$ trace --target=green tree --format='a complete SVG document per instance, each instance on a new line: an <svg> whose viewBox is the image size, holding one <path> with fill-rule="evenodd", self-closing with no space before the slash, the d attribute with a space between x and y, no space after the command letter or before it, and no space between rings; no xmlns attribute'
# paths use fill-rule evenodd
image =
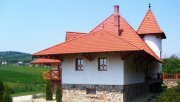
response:
<svg viewBox="0 0 180 102"><path fill-rule="evenodd" d="M62 93L60 89L57 89L56 92L56 101L58 102L62 102Z"/></svg>
<svg viewBox="0 0 180 102"><path fill-rule="evenodd" d="M53 94L52 93L50 81L48 81L46 85L46 100L52 100L53 98Z"/></svg>
<svg viewBox="0 0 180 102"><path fill-rule="evenodd" d="M173 55L168 58L164 58L163 61L163 72L166 73L173 73L171 74L176 73L180 73L180 60L178 56L177 55Z"/></svg>

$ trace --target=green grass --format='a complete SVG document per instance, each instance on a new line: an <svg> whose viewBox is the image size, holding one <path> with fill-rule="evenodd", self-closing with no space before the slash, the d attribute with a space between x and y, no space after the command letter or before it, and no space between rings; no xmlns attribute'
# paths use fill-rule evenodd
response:
<svg viewBox="0 0 180 102"><path fill-rule="evenodd" d="M42 79L44 78L42 76L43 72L49 70L48 68L40 67L36 67L20 66L1 66L0 69L0 80L4 82L5 85L9 86L12 90L13 95L17 96L18 95L27 95L27 94L35 92L35 93L40 92L44 92L45 88L45 85L46 81Z"/></svg>

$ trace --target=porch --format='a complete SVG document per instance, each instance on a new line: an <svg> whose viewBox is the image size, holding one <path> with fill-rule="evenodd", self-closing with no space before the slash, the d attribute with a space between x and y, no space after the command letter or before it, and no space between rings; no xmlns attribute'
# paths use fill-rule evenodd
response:
<svg viewBox="0 0 180 102"><path fill-rule="evenodd" d="M61 77L60 72L61 74L60 70L52 70L48 71L45 71L43 74L43 79L46 80L56 81L60 81L61 79L60 75Z"/></svg>

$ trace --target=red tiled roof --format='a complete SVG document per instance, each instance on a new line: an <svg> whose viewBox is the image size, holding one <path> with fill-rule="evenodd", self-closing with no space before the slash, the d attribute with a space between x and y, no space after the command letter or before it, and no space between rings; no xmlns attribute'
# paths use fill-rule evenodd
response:
<svg viewBox="0 0 180 102"><path fill-rule="evenodd" d="M33 56L44 55L63 54L78 53L97 52L103 52L122 51L144 51L148 54L150 55L158 61L161 62L160 58L156 55L153 51L140 37L136 32L126 21L121 15L119 19L120 23L120 27L119 29L123 30L121 36L115 35L114 18L114 14L113 14L101 23L88 34L79 37L54 46L44 50L37 53L33 54Z"/></svg>
<svg viewBox="0 0 180 102"><path fill-rule="evenodd" d="M160 59L148 45L142 40L136 32L127 22L121 15L120 17L120 28L118 28L123 30L123 31L121 35L122 36L118 36L121 38L127 41L135 46L140 49L143 50L155 58L156 60L161 61ZM91 32L91 33L94 32L98 31L103 29L108 31L114 34L114 15L111 15L111 16L100 24L94 29Z"/></svg>
<svg viewBox="0 0 180 102"><path fill-rule="evenodd" d="M141 35L148 34L162 34L162 37L165 38L166 38L166 37L164 33L160 28L156 19L151 9L149 9L144 18L142 22L137 31L137 33Z"/></svg>
<svg viewBox="0 0 180 102"><path fill-rule="evenodd" d="M112 34L111 33L104 30L99 30L101 31L94 32L90 34L88 34L84 36L79 37L76 39L71 40L54 46L44 50L37 53L33 54L33 56L43 55L60 54L80 53L97 52L104 52L121 51L133 51L142 50L130 43L121 38L116 35Z"/></svg>
<svg viewBox="0 0 180 102"><path fill-rule="evenodd" d="M68 41L74 39L75 39L88 33L75 32L66 32L66 41Z"/></svg>
<svg viewBox="0 0 180 102"><path fill-rule="evenodd" d="M39 59L36 59L30 63L33 64L45 64L56 63L60 63L62 61L58 60L52 59L38 58Z"/></svg>

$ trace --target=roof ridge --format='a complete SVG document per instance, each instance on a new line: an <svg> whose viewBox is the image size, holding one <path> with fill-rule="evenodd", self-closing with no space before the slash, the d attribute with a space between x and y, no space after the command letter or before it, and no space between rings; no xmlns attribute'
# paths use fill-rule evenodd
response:
<svg viewBox="0 0 180 102"><path fill-rule="evenodd" d="M135 48L139 49L138 47L133 45L132 43L128 42L121 38L113 34L112 33L105 30L100 30L92 33L86 34L88 35L81 36L75 39L69 40L71 41L63 42L61 43L48 48L34 54L32 55L35 55L42 52L55 47L57 46L61 46L59 45L63 46L63 45L73 41L76 40L80 39L81 38L89 36L95 34L93 35L99 34L101 34L97 32L106 32L103 34L109 34L111 36L115 37L120 40L124 42L129 45L133 46ZM142 49L140 49L140 50L141 50Z"/></svg>
<svg viewBox="0 0 180 102"><path fill-rule="evenodd" d="M141 23L136 32L138 32L140 29L145 21L145 19L149 13L152 13L153 19L157 25L157 26L161 32L159 32L159 33L163 32L160 27L155 16L154 15L153 11L150 9L146 12L146 13L142 21L141 22ZM138 33L138 34L139 34L140 33Z"/></svg>
<svg viewBox="0 0 180 102"><path fill-rule="evenodd" d="M140 25L138 29L137 28L137 33L145 20L145 18L150 10L150 8L146 13L144 17L143 16L143 20L142 20Z"/></svg>
<svg viewBox="0 0 180 102"><path fill-rule="evenodd" d="M159 24L155 16L154 15L153 11L151 10L150 10L153 16L155 21L159 28L162 33L163 31L161 29Z"/></svg>
<svg viewBox="0 0 180 102"><path fill-rule="evenodd" d="M90 31L90 33L95 32L93 31L97 28L106 21L112 16L114 15L112 14L104 20L94 28Z"/></svg>

